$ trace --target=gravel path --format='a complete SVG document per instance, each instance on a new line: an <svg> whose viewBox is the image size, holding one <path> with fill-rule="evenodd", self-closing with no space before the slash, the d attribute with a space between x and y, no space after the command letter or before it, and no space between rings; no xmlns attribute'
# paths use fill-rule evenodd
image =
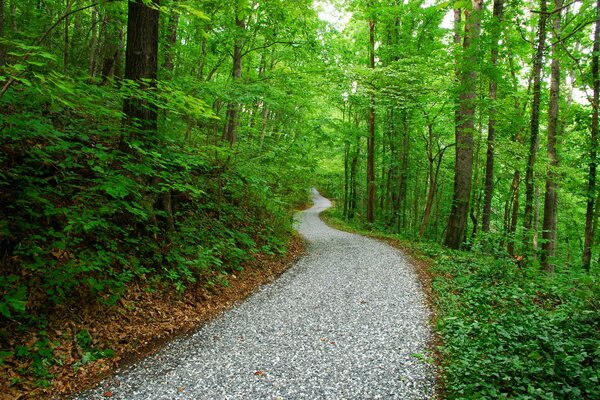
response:
<svg viewBox="0 0 600 400"><path fill-rule="evenodd" d="M77 399L102 399L105 392L112 391L112 399L246 399L250 400L327 399L432 399L434 370L414 354L424 354L431 334L428 324L428 311L415 276L403 255L389 246L374 240L328 228L317 215L330 206L330 202L314 191L314 206L302 214L298 229L308 242L306 254L274 283L264 286L248 300L209 323L191 336L172 342L156 354L121 372Z"/></svg>

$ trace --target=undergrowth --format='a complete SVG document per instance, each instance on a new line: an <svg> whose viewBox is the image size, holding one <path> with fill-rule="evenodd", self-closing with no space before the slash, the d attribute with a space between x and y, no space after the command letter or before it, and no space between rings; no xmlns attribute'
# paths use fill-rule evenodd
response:
<svg viewBox="0 0 600 400"><path fill-rule="evenodd" d="M139 131L124 125L119 102L134 90L126 85L100 86L84 81L49 75L32 87L19 86L0 97L0 300L0 368L18 368L21 375L34 376L41 387L49 384L48 366L62 362L53 352L55 344L48 340L46 328L50 318L60 316L77 321L77 315L86 305L102 303L109 307L115 305L132 284L145 286L150 290L171 290L183 293L188 285L227 285L227 275L242 268L242 264L257 253L272 254L284 252L292 225L291 206L308 195L292 174L276 185L267 183L274 168L264 159L238 166L230 160L229 150L197 144L168 129L169 120L165 119L154 137L140 139ZM158 93L155 101L161 113L175 120L188 121L181 115L192 106L189 98L178 98L176 91L166 88L169 98ZM89 332L81 332L71 340L77 343L76 366L113 354L110 350L93 345Z"/></svg>
<svg viewBox="0 0 600 400"><path fill-rule="evenodd" d="M326 219L343 229L350 229L376 236L401 240L403 244L429 258L433 299L436 315L435 329L441 340L438 350L441 357L441 396L450 399L596 399L600 398L600 284L598 276L577 270L560 270L552 275L533 268L522 267L509 258L496 258L476 252L453 251L431 242L408 242L400 236L365 229L360 224L343 220L338 209L326 212Z"/></svg>

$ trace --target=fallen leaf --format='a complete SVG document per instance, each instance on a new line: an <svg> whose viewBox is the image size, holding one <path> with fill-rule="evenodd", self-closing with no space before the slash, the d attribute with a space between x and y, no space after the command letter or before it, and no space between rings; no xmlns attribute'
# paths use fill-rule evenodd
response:
<svg viewBox="0 0 600 400"><path fill-rule="evenodd" d="M105 397L112 397L113 395L114 394L110 391L106 391L108 392L104 392L103 395Z"/></svg>

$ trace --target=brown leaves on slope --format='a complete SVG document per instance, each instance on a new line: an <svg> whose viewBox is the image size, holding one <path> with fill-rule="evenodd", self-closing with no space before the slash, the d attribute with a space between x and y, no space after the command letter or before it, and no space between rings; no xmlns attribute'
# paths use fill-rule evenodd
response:
<svg viewBox="0 0 600 400"><path fill-rule="evenodd" d="M117 305L109 308L98 304L85 306L78 310L63 310L60 315L52 318L46 330L50 341L54 355L62 365L49 366L49 371L54 377L49 388L38 388L33 378L18 373L18 369L26 369L29 365L11 356L0 368L0 400L11 399L58 399L90 387L114 371L118 367L132 363L156 351L173 338L187 334L247 297L263 284L273 281L291 265L304 251L304 243L297 234L290 240L287 255L256 255L254 259L245 265L243 271L227 277L230 285L208 288L201 285L187 288L183 296L172 289L153 290L138 283L130 286ZM88 331L92 348L115 350L114 356L91 362L75 367L76 362L81 360L84 351L77 342L77 333ZM35 332L20 333L19 342L36 341Z"/></svg>

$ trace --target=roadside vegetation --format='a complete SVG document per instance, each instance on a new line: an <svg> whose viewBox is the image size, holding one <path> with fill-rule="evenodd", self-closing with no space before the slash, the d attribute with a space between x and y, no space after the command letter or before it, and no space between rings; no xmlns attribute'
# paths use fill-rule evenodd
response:
<svg viewBox="0 0 600 400"><path fill-rule="evenodd" d="M455 399L500 398L541 399L594 399L600 396L599 382L600 376L600 286L598 279L583 272L564 272L549 276L538 269L519 264L509 257L494 257L479 251L460 251L448 249L430 241L415 241L398 234L370 229L358 223L345 221L341 208L337 206L325 212L322 219L339 229L352 231L386 241L409 254L432 307L432 322L437 338L430 346L433 357L427 357L432 362L436 361L441 376L437 390L442 398Z"/></svg>

